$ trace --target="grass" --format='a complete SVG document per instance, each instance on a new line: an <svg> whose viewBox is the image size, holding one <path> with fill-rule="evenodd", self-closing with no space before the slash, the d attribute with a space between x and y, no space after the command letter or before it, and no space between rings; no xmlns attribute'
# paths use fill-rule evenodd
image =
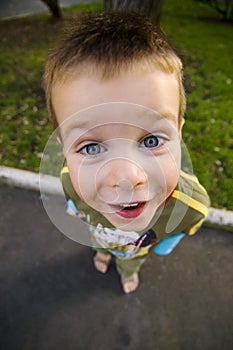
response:
<svg viewBox="0 0 233 350"><path fill-rule="evenodd" d="M164 14L162 24L164 30L183 59L188 108L186 114L186 123L183 133L183 138L189 150L192 159L194 171L198 176L201 182L207 189L210 195L213 207L233 209L232 189L232 171L233 125L232 120L233 104L232 95L233 91L232 66L233 48L231 44L233 29L232 24L223 21L219 14L204 4L191 0L185 1L182 5L178 5L179 1L165 1Z"/></svg>
<svg viewBox="0 0 233 350"><path fill-rule="evenodd" d="M180 0L165 0L161 25L182 58L184 63L185 83L188 100L188 106L186 114L186 122L183 133L183 138L192 158L194 171L210 194L212 206L233 210L232 187L232 148L233 144L232 105L232 59L233 55L232 38L232 25L223 21L219 14L202 3L191 0L187 0L181 4ZM0 119L1 130L0 135L0 161L2 165L10 166L34 171L38 171L43 150L52 130L45 106L44 95L41 84L44 64L48 52L65 25L78 15L80 11L101 11L103 7L101 2L87 5L77 5L63 10L64 17L61 22L50 21L48 12L44 14L0 22L1 37L0 42L0 67L1 71L0 90L0 106L1 110Z"/></svg>

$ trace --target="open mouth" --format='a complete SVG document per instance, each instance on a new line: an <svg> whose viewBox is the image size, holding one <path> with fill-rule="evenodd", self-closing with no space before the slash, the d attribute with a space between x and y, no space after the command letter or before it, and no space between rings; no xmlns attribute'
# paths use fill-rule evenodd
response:
<svg viewBox="0 0 233 350"><path fill-rule="evenodd" d="M110 205L111 208L119 215L124 218L135 218L139 216L142 212L144 209L146 205L146 202L136 202L134 203L125 203L118 205Z"/></svg>

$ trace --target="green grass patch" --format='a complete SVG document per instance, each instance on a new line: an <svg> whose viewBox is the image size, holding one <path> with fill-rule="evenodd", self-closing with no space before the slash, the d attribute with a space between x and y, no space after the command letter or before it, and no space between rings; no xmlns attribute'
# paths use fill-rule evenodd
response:
<svg viewBox="0 0 233 350"><path fill-rule="evenodd" d="M183 138L192 158L194 171L211 196L212 206L233 210L233 201L231 193L232 179L232 158L233 136L232 113L233 109L232 100L232 59L233 55L232 36L232 24L223 21L219 14L204 4L191 0L187 0L181 4L180 0L165 0L162 21L162 27L169 37L184 62L185 84L188 102ZM63 14L63 21L51 21L49 13L0 22L0 67L1 71L0 90L0 121L1 125L0 140L0 161L2 165L38 171L43 150L52 130L51 124L48 118L41 82L45 60L49 51L53 46L64 27L79 15L81 11L103 11L103 2L73 6L62 10Z"/></svg>
<svg viewBox="0 0 233 350"><path fill-rule="evenodd" d="M219 14L205 4L191 0L187 0L182 4L178 1L167 0L165 3L162 24L164 30L182 58L184 65L185 86L187 93L187 101L186 122L183 132L183 138L189 150L192 159L194 171L210 194L212 205L216 207L233 209L232 188L232 175L233 121L232 123L233 102L232 98L233 92L232 67L233 47L231 43L233 31L232 24L225 22Z"/></svg>

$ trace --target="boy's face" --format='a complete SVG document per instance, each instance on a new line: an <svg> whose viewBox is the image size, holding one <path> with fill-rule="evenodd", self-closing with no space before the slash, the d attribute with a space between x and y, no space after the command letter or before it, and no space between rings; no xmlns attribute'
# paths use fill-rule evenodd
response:
<svg viewBox="0 0 233 350"><path fill-rule="evenodd" d="M101 213L111 222L113 226L125 231L140 231L145 229L149 224L159 206L167 199L177 185L180 169L180 140L181 128L178 124L179 98L178 84L174 76L156 69L151 73L132 73L126 72L117 78L101 81L96 77L83 76L59 86L55 86L53 92L53 104L60 128L66 157L72 183L78 195L89 205Z"/></svg>

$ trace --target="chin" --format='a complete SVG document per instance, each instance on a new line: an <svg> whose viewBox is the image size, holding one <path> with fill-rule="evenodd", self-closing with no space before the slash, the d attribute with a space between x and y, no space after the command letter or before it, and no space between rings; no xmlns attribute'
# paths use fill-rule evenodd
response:
<svg viewBox="0 0 233 350"><path fill-rule="evenodd" d="M117 223L113 221L115 220L111 221L109 220L112 224L114 226L118 229L119 229L126 232L137 232L142 231L147 228L150 222L151 221L143 221L143 222L139 219L137 217L137 223L136 221L135 223L136 219L131 221L132 222L127 222L119 224L119 222Z"/></svg>

